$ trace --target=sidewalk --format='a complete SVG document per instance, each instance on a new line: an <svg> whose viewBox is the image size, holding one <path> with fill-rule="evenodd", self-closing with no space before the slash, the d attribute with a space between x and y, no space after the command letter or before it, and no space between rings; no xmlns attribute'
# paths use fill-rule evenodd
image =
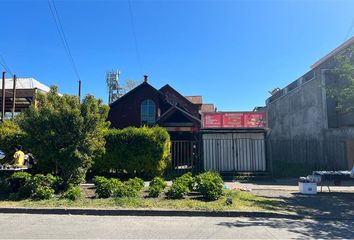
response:
<svg viewBox="0 0 354 240"><path fill-rule="evenodd" d="M300 194L299 191L296 178L289 178L287 179L281 179L262 181L256 181L244 183L242 182L226 182L225 185L232 189L243 189L251 191L253 194L271 199L276 199L281 200L283 209L303 216L320 217L325 217L343 219L352 219L354 215L354 181L350 181L342 182L342 186L335 186L331 185L330 188L331 192L330 193L325 185L323 188L323 192L319 192L321 187L318 187L318 193L315 195L308 195Z"/></svg>
<svg viewBox="0 0 354 240"><path fill-rule="evenodd" d="M278 190L285 191L298 192L299 191L298 184L298 179L296 178L284 178L280 179L277 179L265 181L258 181L248 182L246 183L237 181L233 182L225 182L226 187L227 185L230 189L239 188L247 188L253 190ZM330 188L331 192L352 192L354 195L354 181L343 181L341 186L336 186L330 185ZM329 192L327 186L323 184L323 188L322 191L325 192ZM320 191L320 186L318 186L318 191Z"/></svg>

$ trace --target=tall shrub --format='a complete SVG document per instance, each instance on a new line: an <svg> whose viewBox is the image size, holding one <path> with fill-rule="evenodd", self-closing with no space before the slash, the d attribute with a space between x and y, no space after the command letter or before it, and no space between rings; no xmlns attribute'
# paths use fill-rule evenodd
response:
<svg viewBox="0 0 354 240"><path fill-rule="evenodd" d="M108 128L108 124L105 120L109 109L100 101L89 95L85 97L80 104L76 96L64 95L59 95L57 87L52 87L50 91L47 95L37 95L38 102L37 106L31 106L23 115L19 117L19 125L27 135L29 147L38 160L39 169L43 172L55 172L67 183L77 184L84 180L86 172L93 162L93 159L104 152L105 141L104 136L105 132Z"/></svg>
<svg viewBox="0 0 354 240"><path fill-rule="evenodd" d="M138 128L130 127L122 130L112 129L109 130L106 136L106 152L96 163L94 169L100 172L109 171L113 169L118 171L127 173L131 175L143 176L148 177L161 176L164 172L168 165L170 160L170 138L168 133L164 128L158 127L154 127L150 128L146 127Z"/></svg>

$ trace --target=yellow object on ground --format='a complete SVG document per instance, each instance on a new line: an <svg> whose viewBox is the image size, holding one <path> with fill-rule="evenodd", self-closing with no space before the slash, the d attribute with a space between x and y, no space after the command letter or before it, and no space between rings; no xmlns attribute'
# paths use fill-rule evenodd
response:
<svg viewBox="0 0 354 240"><path fill-rule="evenodd" d="M24 161L25 155L21 150L17 150L19 151L16 151L13 157L14 159L14 164L15 166L24 167Z"/></svg>

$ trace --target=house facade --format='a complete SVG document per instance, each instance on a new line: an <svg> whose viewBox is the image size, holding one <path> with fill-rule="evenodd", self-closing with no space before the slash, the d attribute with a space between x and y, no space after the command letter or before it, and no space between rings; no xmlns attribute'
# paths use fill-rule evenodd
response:
<svg viewBox="0 0 354 240"><path fill-rule="evenodd" d="M144 76L144 82L111 104L107 120L111 122L111 127L120 129L131 126L140 127L145 125L149 126L156 125L166 128L170 135L172 140L192 140L197 138L197 134L201 126L201 113L206 110L209 111L215 111L213 104L202 104L202 96L185 97L169 85L164 86L158 90L149 84L147 76Z"/></svg>

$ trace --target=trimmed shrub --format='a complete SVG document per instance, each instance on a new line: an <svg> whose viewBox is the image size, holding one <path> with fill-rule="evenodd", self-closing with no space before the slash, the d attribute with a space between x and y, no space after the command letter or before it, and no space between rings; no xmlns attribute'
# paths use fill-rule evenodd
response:
<svg viewBox="0 0 354 240"><path fill-rule="evenodd" d="M144 182L142 179L135 177L136 178L129 179L129 180L124 182L114 189L114 191L113 196L117 198L124 197L137 197L144 186Z"/></svg>
<svg viewBox="0 0 354 240"><path fill-rule="evenodd" d="M36 174L30 179L28 183L33 190L34 190L39 187L43 187L45 186L55 189L53 190L58 190L60 183L60 181L58 177L54 176L51 174L44 175L42 174Z"/></svg>
<svg viewBox="0 0 354 240"><path fill-rule="evenodd" d="M203 196L205 198L209 200L215 200L219 198L222 194L223 185L224 183L222 179L218 173L210 171L199 174L196 178L197 188L197 189Z"/></svg>
<svg viewBox="0 0 354 240"><path fill-rule="evenodd" d="M12 174L8 180L12 191L13 192L15 193L19 191L19 189L27 184L31 179L31 174L30 174L26 172L16 172Z"/></svg>
<svg viewBox="0 0 354 240"><path fill-rule="evenodd" d="M138 178L129 179L128 181L122 182L119 179L115 178L108 179L104 177L103 177L98 176L94 178L94 182L96 186L96 193L99 198L107 198L112 196L117 198L122 197L136 197L143 187L144 186L144 182L142 179Z"/></svg>
<svg viewBox="0 0 354 240"><path fill-rule="evenodd" d="M180 199L182 198L190 192L188 185L182 180L184 179L176 178L173 182L171 187L167 193L167 196L170 198Z"/></svg>
<svg viewBox="0 0 354 240"><path fill-rule="evenodd" d="M139 192L134 186L127 182L125 182L116 188L114 188L113 196L117 198L126 197L137 197Z"/></svg>
<svg viewBox="0 0 354 240"><path fill-rule="evenodd" d="M174 182L171 187L167 193L167 195L169 198L173 198L178 199L184 198L185 195L189 193L189 189L188 188L184 183L180 182Z"/></svg>
<svg viewBox="0 0 354 240"><path fill-rule="evenodd" d="M105 177L101 177L95 181L96 190L95 193L96 194L98 198L107 198L111 196L113 190L111 185L108 179L104 178Z"/></svg>
<svg viewBox="0 0 354 240"><path fill-rule="evenodd" d="M108 198L112 196L116 189L118 189L122 184L122 182L118 179L114 178L108 179L104 177L95 177L94 180L96 187L96 195L100 198Z"/></svg>
<svg viewBox="0 0 354 240"><path fill-rule="evenodd" d="M36 174L28 179L26 183L21 186L16 193L15 198L18 199L22 199L31 197L32 199L33 193L34 195L38 188L43 187L47 187L54 190L54 192L56 188L57 190L59 185L59 181L58 177L56 177L50 174L45 175L41 174Z"/></svg>
<svg viewBox="0 0 354 240"><path fill-rule="evenodd" d="M157 185L163 187L164 189L167 185L167 184L163 178L159 177L154 177L156 178L153 178L149 185L149 186L153 186Z"/></svg>
<svg viewBox="0 0 354 240"><path fill-rule="evenodd" d="M95 179L96 191L96 195L100 198L106 198L110 197L113 191L112 185L109 180L104 177L96 177Z"/></svg>
<svg viewBox="0 0 354 240"><path fill-rule="evenodd" d="M93 182L96 186L107 180L108 180L108 179L102 176L96 176L93 178Z"/></svg>
<svg viewBox="0 0 354 240"><path fill-rule="evenodd" d="M121 171L117 173L125 173L129 175L134 175L147 177L162 176L170 161L170 138L166 129L159 127L154 127L150 128L146 127L138 128L130 127L123 129L110 129L106 135L106 153L95 161L95 165L93 167L93 171L102 173L103 172L109 172L110 170Z"/></svg>
<svg viewBox="0 0 354 240"><path fill-rule="evenodd" d="M152 197L158 197L161 192L163 192L164 189L167 185L165 181L161 178L160 177L156 177L150 182L149 187L149 196Z"/></svg>
<svg viewBox="0 0 354 240"><path fill-rule="evenodd" d="M188 172L189 173L184 174L178 178L179 180L180 181L184 183L189 189L191 191L193 191L195 186L195 180L193 176L192 177L192 173Z"/></svg>
<svg viewBox="0 0 354 240"><path fill-rule="evenodd" d="M70 186L67 191L63 194L63 197L72 201L74 201L81 198L82 196L82 192L80 187L78 186Z"/></svg>
<svg viewBox="0 0 354 240"><path fill-rule="evenodd" d="M139 192L141 191L144 186L144 180L140 179L142 178L135 177L135 178L130 179L123 184L125 184L130 186L135 189Z"/></svg>
<svg viewBox="0 0 354 240"><path fill-rule="evenodd" d="M34 200L44 200L49 199L53 197L55 192L51 187L45 186L41 186L37 188L36 188L31 197Z"/></svg>
<svg viewBox="0 0 354 240"><path fill-rule="evenodd" d="M149 190L149 195L150 197L154 197L154 198L158 197L161 192L163 192L164 188L163 188L159 185L152 185L151 187L150 185L148 192Z"/></svg>

